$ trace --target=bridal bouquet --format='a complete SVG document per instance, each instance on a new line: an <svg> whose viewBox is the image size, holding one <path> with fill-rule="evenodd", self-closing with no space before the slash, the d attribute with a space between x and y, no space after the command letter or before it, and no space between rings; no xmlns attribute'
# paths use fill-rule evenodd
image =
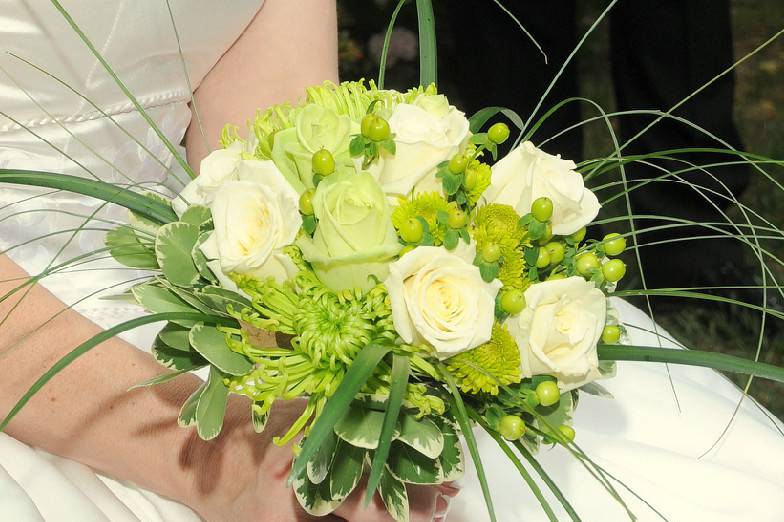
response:
<svg viewBox="0 0 784 522"><path fill-rule="evenodd" d="M460 434L471 440L472 421L530 454L542 443L568 443L576 436L569 424L579 391L600 392L595 380L613 375L612 361L600 361L596 346L618 342L624 331L614 320L604 292L625 275L625 263L613 258L625 249L625 239L618 235L584 243L585 229L601 208L571 161L552 156L525 141L496 163L498 146L511 136L507 124L496 123L483 133L432 86L401 93L358 82L312 87L301 106L279 105L256 115L246 141L230 126L222 134L223 149L213 152L201 162L201 173L170 201L149 201L177 214L163 224L132 212L130 225L117 228L106 236L110 252L122 265L159 270L158 278L130 289L137 303L153 313L187 312L208 314L213 320L172 319L159 334L152 353L171 372L145 385L167 381L181 373L209 367L209 380L182 406L180 425L195 425L203 439L219 435L228 393L250 397L254 428L261 432L274 402L307 397L303 413L275 443L297 441L291 478L298 500L309 513L322 516L334 510L369 472L368 499L377 490L395 520L408 520L406 484L437 484L458 478L464 470Z"/></svg>
<svg viewBox="0 0 784 522"><path fill-rule="evenodd" d="M577 447L571 421L580 393L607 394L598 381L613 376L617 359L694 365L784 381L783 369L722 354L621 345L625 332L607 298L627 269L618 257L626 248L626 235L610 234L600 241L585 239L586 229L601 209L574 162L547 153L520 137L499 160L499 146L510 140L510 127L490 120L501 113L530 137L533 131L510 111L491 107L468 118L435 89L435 39L429 2L420 0L422 85L403 93L356 81L310 87L303 104L272 106L251 119L246 139L234 126L223 129L221 147L202 160L200 172L179 194L142 193L110 183L47 172L0 169L0 182L41 186L88 195L130 209L130 223L113 228L106 236L107 251L122 265L149 270L155 277L129 289L127 296L151 313L113 327L80 345L49 369L26 393L0 424L0 431L57 372L108 338L144 324L167 322L154 341L153 354L170 371L141 385L165 383L184 373L207 369L208 380L182 405L179 421L207 439L219 436L229 394L251 399L250 421L261 433L276 401L301 400L303 412L274 443L293 446L294 458L289 481L304 509L315 516L329 514L366 478L366 503L378 493L395 521L408 521L407 484L438 484L460 478L465 461L462 439L474 462L491 518L496 519L473 428L484 428L514 464L551 521L556 517L528 469L534 470L573 520L581 520L534 456L542 444L559 444L577 458L618 502L626 506L605 473ZM185 169L189 167L74 21L65 17ZM597 160L592 169L624 161L618 155Z"/></svg>

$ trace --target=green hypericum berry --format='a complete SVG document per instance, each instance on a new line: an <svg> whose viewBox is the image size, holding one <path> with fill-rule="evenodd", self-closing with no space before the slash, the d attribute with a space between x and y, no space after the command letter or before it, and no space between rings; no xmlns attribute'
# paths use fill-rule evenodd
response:
<svg viewBox="0 0 784 522"><path fill-rule="evenodd" d="M401 224L399 231L400 238L407 243L418 243L423 238L424 232L424 228L421 222L415 218L410 218Z"/></svg>
<svg viewBox="0 0 784 522"><path fill-rule="evenodd" d="M623 278L626 272L626 266L624 262L619 259L614 259L606 262L602 267L602 272L606 280L610 282L616 282Z"/></svg>
<svg viewBox="0 0 784 522"><path fill-rule="evenodd" d="M544 235L538 240L538 244L543 246L550 242L553 237L552 226L553 225L549 222L546 223L545 231Z"/></svg>
<svg viewBox="0 0 784 522"><path fill-rule="evenodd" d="M505 142L509 137L510 133L510 128L504 123L500 122L496 123L489 128L487 135L489 140L497 144L501 144Z"/></svg>
<svg viewBox="0 0 784 522"><path fill-rule="evenodd" d="M555 265L559 264L564 260L565 250L563 244L559 242L550 242L545 245L544 248L548 253L550 257L550 264Z"/></svg>
<svg viewBox="0 0 784 522"><path fill-rule="evenodd" d="M555 272L553 273L552 273L548 276L547 280L556 280L565 279L566 277L564 273L562 272Z"/></svg>
<svg viewBox="0 0 784 522"><path fill-rule="evenodd" d="M409 252L415 249L415 245L406 245L400 252L397 256L402 257Z"/></svg>
<svg viewBox="0 0 784 522"><path fill-rule="evenodd" d="M488 243L483 247L481 252L481 256L484 261L488 263L495 263L500 257L501 253L499 245L495 243Z"/></svg>
<svg viewBox="0 0 784 522"><path fill-rule="evenodd" d="M335 171L335 161L333 156L327 149L321 149L313 154L312 159L312 169L315 174L323 176L327 176Z"/></svg>
<svg viewBox="0 0 784 522"><path fill-rule="evenodd" d="M571 426L565 425L560 425L558 428L561 434L570 442L574 440L576 435L575 430Z"/></svg>
<svg viewBox="0 0 784 522"><path fill-rule="evenodd" d="M476 186L478 181L478 175L475 168L468 167L465 172L463 183L465 189L469 191L473 190Z"/></svg>
<svg viewBox="0 0 784 522"><path fill-rule="evenodd" d="M536 394L541 405L546 407L551 406L559 402L560 398L560 391L555 381L542 381L536 388Z"/></svg>
<svg viewBox="0 0 784 522"><path fill-rule="evenodd" d="M449 214L448 220L448 224L451 228L456 229L462 228L466 225L467 221L467 215L463 210L459 209L452 209Z"/></svg>
<svg viewBox="0 0 784 522"><path fill-rule="evenodd" d="M549 266L551 262L550 256L546 248L540 248L539 250L538 257L536 263L536 268L545 268Z"/></svg>
<svg viewBox="0 0 784 522"><path fill-rule="evenodd" d="M469 160L465 155L461 154L457 154L450 159L448 166L449 169L452 174L459 174L465 171L468 164Z"/></svg>
<svg viewBox="0 0 784 522"><path fill-rule="evenodd" d="M526 304L524 294L521 290L515 289L511 289L503 292L500 302L501 310L510 315L515 315L520 313L525 308Z"/></svg>
<svg viewBox="0 0 784 522"><path fill-rule="evenodd" d="M312 201L315 191L311 189L304 192L300 197L299 202L299 206L300 212L304 215L313 215L314 210Z"/></svg>
<svg viewBox="0 0 784 522"><path fill-rule="evenodd" d="M540 197L533 202L531 208L531 213L535 219L541 222L548 222L552 216L553 210L553 203L548 197Z"/></svg>
<svg viewBox="0 0 784 522"><path fill-rule="evenodd" d="M601 338L603 343L608 344L613 344L617 343L620 339L621 335L621 330L619 326L615 325L608 325L604 327Z"/></svg>
<svg viewBox="0 0 784 522"><path fill-rule="evenodd" d="M617 233L612 233L605 236L603 240L605 252L608 256L616 256L622 253L625 249L627 245L626 239Z"/></svg>
<svg viewBox="0 0 784 522"><path fill-rule="evenodd" d="M587 228L583 227L581 229L576 232L575 232L569 236L572 241L577 244L578 244L584 240L586 233L586 229Z"/></svg>
<svg viewBox="0 0 784 522"><path fill-rule="evenodd" d="M391 136L391 130L388 122L383 118L374 114L368 114L362 119L361 126L361 132L364 137L374 141L383 141L389 139Z"/></svg>
<svg viewBox="0 0 784 522"><path fill-rule="evenodd" d="M524 421L518 416L508 415L501 418L499 422L499 426L498 430L502 437L510 441L519 440L524 435L526 428Z"/></svg>
<svg viewBox="0 0 784 522"><path fill-rule="evenodd" d="M591 252L586 252L579 256L576 261L576 268L578 272L585 277L591 276L593 271L600 268L601 264L595 253Z"/></svg>

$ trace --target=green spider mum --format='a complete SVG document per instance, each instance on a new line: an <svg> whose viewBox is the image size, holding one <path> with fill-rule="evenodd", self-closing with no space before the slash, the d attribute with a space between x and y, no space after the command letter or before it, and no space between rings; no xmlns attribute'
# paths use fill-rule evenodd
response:
<svg viewBox="0 0 784 522"><path fill-rule="evenodd" d="M466 191L466 196L471 207L475 206L479 201L483 193L490 185L492 172L490 166L478 160L474 160L467 166L467 176L469 171L470 171L476 174L476 185L470 190Z"/></svg>
<svg viewBox="0 0 784 522"><path fill-rule="evenodd" d="M499 392L499 385L509 385L521 382L521 370L520 355L518 347L508 330L499 324L495 322L490 341L472 350L458 354L447 361L447 367L455 376L461 389L465 393L477 394L483 392L496 396Z"/></svg>
<svg viewBox="0 0 784 522"><path fill-rule="evenodd" d="M478 209L471 232L472 236L477 243L477 250L480 251L487 244L498 244L504 261L500 267L498 278L506 288L525 290L529 283L524 275L526 268L522 246L526 231L519 223L520 217L511 206L500 204L488 204Z"/></svg>

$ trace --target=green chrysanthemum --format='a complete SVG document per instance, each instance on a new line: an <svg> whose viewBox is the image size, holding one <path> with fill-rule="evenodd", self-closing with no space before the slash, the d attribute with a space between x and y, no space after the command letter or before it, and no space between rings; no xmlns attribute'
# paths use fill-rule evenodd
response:
<svg viewBox="0 0 784 522"><path fill-rule="evenodd" d="M439 212L449 212L449 204L444 197L437 193L434 192L430 193L423 193L411 199L401 199L399 205L393 210L391 218L396 230L400 230L401 226L410 219L420 217L424 219L427 223L435 244L438 245L442 244L445 231L444 225L438 223L437 216Z"/></svg>
<svg viewBox="0 0 784 522"><path fill-rule="evenodd" d="M467 352L461 353L449 359L447 363L448 370L455 376L461 389L464 393L476 394L482 392L497 395L499 391L499 385L507 385L519 383L521 379L520 352L510 333L500 324L496 323L493 328L491 340L487 343Z"/></svg>
<svg viewBox="0 0 784 522"><path fill-rule="evenodd" d="M476 183L474 187L466 192L466 194L468 201L471 206L475 206L479 201L483 193L490 185L492 172L490 166L475 159L467 168L467 172L472 171L476 176Z"/></svg>
<svg viewBox="0 0 784 522"><path fill-rule="evenodd" d="M471 232L472 236L477 243L477 250L480 251L485 245L493 243L499 246L503 260L498 277L505 287L523 290L530 284L524 276L526 265L523 255L522 242L526 232L519 222L520 217L511 206L499 204L488 204L478 209Z"/></svg>

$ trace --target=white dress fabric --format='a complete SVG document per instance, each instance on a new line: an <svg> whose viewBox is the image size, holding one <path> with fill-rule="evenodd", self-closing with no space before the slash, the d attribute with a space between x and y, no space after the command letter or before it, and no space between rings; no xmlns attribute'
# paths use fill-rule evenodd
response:
<svg viewBox="0 0 784 522"><path fill-rule="evenodd" d="M742 394L720 374L704 369L669 366L672 383L663 364L620 363L617 377L602 382L614 399L582 395L576 415L577 442L588 456L672 521L784 521L784 427L750 399L745 399L728 433L710 454L698 458L722 432ZM35 169L96 177L113 183L132 183L164 192L179 185L163 165L172 165L170 154L51 4L45 0L0 0L0 110L17 121L0 118L0 168ZM0 433L0 521L83 522L87 521L188 522L199 519L190 509L133 486L98 475L82 464L49 455ZM62 2L173 143L179 143L190 120L189 93L167 7L163 0L119 1L71 0ZM96 210L100 219L123 221L127 215L122 209L102 207L88 198L45 190L3 185L0 189L0 249L33 274L100 248L109 223L94 220L79 234L45 235L78 227ZM261 0L170 0L192 86L196 86L261 8ZM41 282L73 308L105 328L143 313L126 303L98 299L117 292L144 273L119 267L99 253ZM585 521L629 520L625 512L567 451L543 449L538 458ZM477 433L500 522L546 520L536 500L492 440ZM487 519L480 489L469 464L462 493L454 503L449 521L475 522ZM613 301L623 322L629 325L631 344L658 346L654 323L642 312L619 300ZM58 82L5 53L9 50L56 76L91 99L156 156L156 160L84 100ZM617 483L613 483L639 520L660 520L656 514ZM124 336L142 349L148 349L157 325ZM569 519L548 493L560 521ZM675 346L663 331L665 347ZM673 386L681 406L676 408Z"/></svg>

